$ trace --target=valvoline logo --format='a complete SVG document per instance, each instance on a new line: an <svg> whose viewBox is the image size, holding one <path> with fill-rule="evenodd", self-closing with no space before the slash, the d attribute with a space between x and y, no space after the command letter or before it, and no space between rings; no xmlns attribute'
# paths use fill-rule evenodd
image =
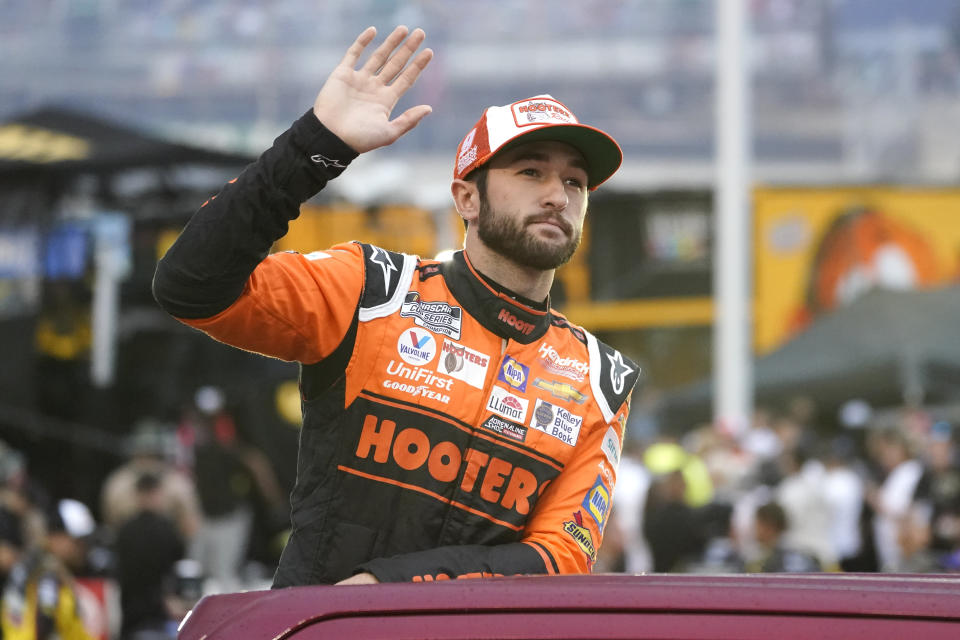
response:
<svg viewBox="0 0 960 640"><path fill-rule="evenodd" d="M398 354L407 363L415 366L419 366L429 363L434 359L437 349L437 342L428 331L415 327L403 331L398 338L397 347Z"/></svg>
<svg viewBox="0 0 960 640"><path fill-rule="evenodd" d="M525 392L526 388L527 380L529 376L529 368L507 355L502 362L498 376L500 381L521 392Z"/></svg>

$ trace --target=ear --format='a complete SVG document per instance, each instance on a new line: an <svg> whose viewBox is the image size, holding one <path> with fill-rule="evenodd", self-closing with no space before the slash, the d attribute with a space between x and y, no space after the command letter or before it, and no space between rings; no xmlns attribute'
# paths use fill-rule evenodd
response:
<svg viewBox="0 0 960 640"><path fill-rule="evenodd" d="M480 209L480 197L479 190L475 182L458 179L454 179L451 185L451 191L456 209L458 213L463 219L469 223L474 221L478 218Z"/></svg>

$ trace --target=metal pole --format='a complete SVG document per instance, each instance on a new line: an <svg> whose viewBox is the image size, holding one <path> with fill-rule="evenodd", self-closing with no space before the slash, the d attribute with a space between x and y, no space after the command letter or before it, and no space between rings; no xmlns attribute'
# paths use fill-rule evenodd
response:
<svg viewBox="0 0 960 640"><path fill-rule="evenodd" d="M752 326L750 261L752 254L750 204L749 200L751 131L749 113L748 13L745 0L715 0L716 86L715 132L716 154L716 179L714 201L715 238L713 279L715 304L714 337L713 343L714 419L718 427L738 433L747 427L751 411L753 389L750 334Z"/></svg>

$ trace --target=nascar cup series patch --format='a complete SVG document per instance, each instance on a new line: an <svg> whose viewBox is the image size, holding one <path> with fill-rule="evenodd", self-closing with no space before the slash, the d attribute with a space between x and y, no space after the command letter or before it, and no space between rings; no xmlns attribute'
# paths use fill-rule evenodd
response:
<svg viewBox="0 0 960 640"><path fill-rule="evenodd" d="M401 307L400 316L413 318L416 324L433 332L443 334L456 340L460 339L462 316L462 308L454 307L443 301L423 301L417 291L407 292Z"/></svg>

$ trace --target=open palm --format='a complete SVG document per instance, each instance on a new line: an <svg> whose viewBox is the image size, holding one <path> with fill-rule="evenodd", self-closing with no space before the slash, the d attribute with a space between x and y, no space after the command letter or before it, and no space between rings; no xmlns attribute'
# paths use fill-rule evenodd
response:
<svg viewBox="0 0 960 640"><path fill-rule="evenodd" d="M314 113L327 128L357 152L361 153L390 144L417 125L432 109L427 104L409 108L391 121L392 111L399 100L414 83L433 56L432 50L426 49L413 56L426 37L422 30L416 29L408 35L408 28L400 26L393 31L360 68L355 68L360 56L376 35L376 29L370 26L358 36L320 90L314 105Z"/></svg>

